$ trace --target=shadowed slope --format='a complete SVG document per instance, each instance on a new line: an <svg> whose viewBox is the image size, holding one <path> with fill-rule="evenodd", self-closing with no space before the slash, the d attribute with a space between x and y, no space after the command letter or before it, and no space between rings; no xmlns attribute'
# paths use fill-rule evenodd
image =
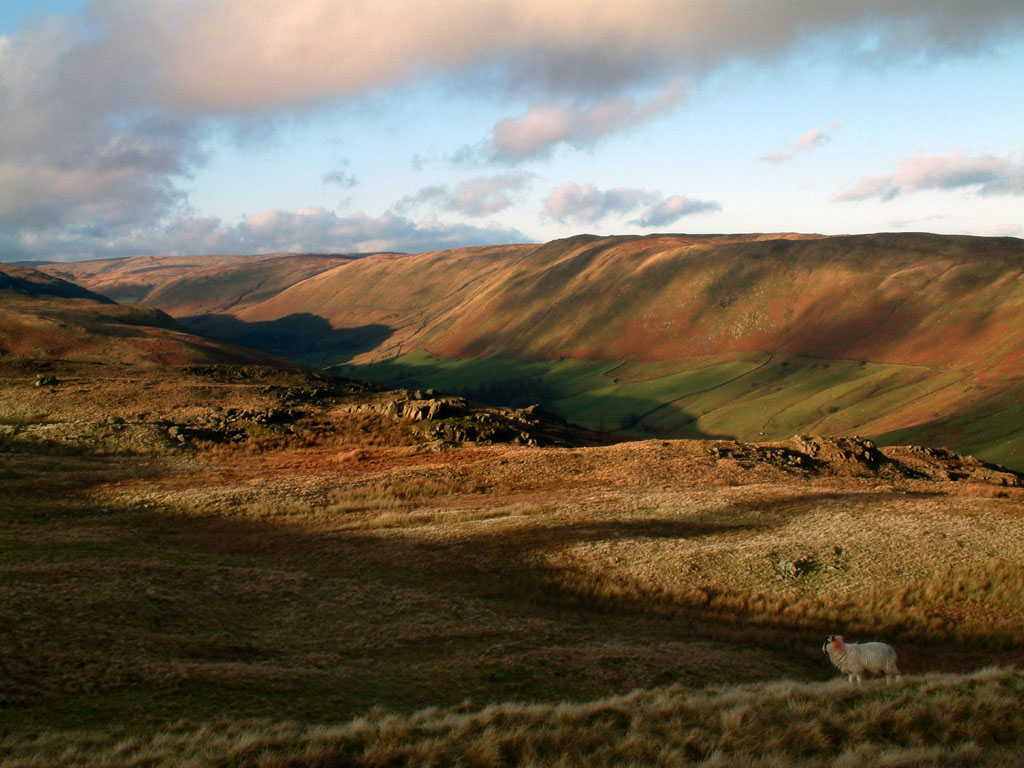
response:
<svg viewBox="0 0 1024 768"><path fill-rule="evenodd" d="M0 291L10 292L24 296L86 299L105 304L114 304L112 300L88 290L72 282L23 266L0 264Z"/></svg>
<svg viewBox="0 0 1024 768"><path fill-rule="evenodd" d="M178 365L203 362L248 363L292 367L289 363L257 351L243 349L221 341L196 335L160 310L118 304L75 285L28 268L3 265L0 269L0 356L38 360L69 360Z"/></svg>

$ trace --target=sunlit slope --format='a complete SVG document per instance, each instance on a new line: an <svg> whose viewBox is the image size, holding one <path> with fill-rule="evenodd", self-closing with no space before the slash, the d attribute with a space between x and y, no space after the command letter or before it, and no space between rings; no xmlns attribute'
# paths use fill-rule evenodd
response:
<svg viewBox="0 0 1024 768"><path fill-rule="evenodd" d="M861 433L951 446L1016 466L1024 466L1024 445L1016 412L1024 390L1021 374L1024 345L1024 241L1008 238L975 238L914 234L772 239L656 237L642 238L578 238L550 243L491 264L491 272L469 288L460 274L460 292L416 325L396 299L378 321L391 324L389 343L356 355L352 362L372 365L347 370L386 382L451 389L496 402L539 402L570 419L589 426L637 434L673 436L729 435L745 439L784 437L798 432ZM414 304L412 262L399 262L410 271L389 283L406 304ZM430 269L434 255L423 255L417 268Z"/></svg>
<svg viewBox="0 0 1024 768"><path fill-rule="evenodd" d="M230 255L193 255L185 256L152 255L124 258L113 258L64 263L49 263L37 265L40 271L72 282L119 302L135 303L144 300L150 291L164 283L199 270L215 267L224 268L270 257L264 256Z"/></svg>
<svg viewBox="0 0 1024 768"><path fill-rule="evenodd" d="M263 259L229 267L209 267L195 270L155 287L143 300L146 305L159 308L181 317L224 312L271 298L287 288L317 274L348 264L352 259L347 257L313 254L296 254Z"/></svg>
<svg viewBox="0 0 1024 768"><path fill-rule="evenodd" d="M314 313L338 329L379 322L392 331L388 341L352 360L364 362L418 349L447 357L564 358L659 361L750 351L953 368L991 377L1016 376L1024 344L1024 326L1019 321L1024 299L1024 241L1012 238L985 238L911 234L880 234L842 237L754 236L577 237L541 245L462 249L409 256L376 256L319 275L235 315L243 322L267 322L298 312Z"/></svg>
<svg viewBox="0 0 1024 768"><path fill-rule="evenodd" d="M656 361L755 350L773 353L950 367L994 376L1015 375L1024 344L1024 326L1019 321L1024 298L1024 240L923 236L875 235L807 240L735 241L690 244L675 238L578 240L544 245L497 289L475 297L447 328L425 330L421 347L448 357L495 355L527 359L560 356L596 359Z"/></svg>

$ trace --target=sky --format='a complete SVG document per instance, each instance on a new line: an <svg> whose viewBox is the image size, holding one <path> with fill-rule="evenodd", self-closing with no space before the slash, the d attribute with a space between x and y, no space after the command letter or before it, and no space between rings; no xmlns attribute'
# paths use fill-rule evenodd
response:
<svg viewBox="0 0 1024 768"><path fill-rule="evenodd" d="M1024 2L1015 0L380 0L5 0L0 5L0 261L89 259L148 254L421 251L460 246L548 240L578 234L915 231L1024 237Z"/></svg>

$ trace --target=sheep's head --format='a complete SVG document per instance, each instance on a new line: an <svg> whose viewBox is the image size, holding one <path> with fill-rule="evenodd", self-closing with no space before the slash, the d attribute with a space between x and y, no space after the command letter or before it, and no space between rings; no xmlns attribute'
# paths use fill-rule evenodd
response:
<svg viewBox="0 0 1024 768"><path fill-rule="evenodd" d="M823 653L828 653L831 646L835 645L836 650L842 648L843 644L843 636L829 635L822 647Z"/></svg>

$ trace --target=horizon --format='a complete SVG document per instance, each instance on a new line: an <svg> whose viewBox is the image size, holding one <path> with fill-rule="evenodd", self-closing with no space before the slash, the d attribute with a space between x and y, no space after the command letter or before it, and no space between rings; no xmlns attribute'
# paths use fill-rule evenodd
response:
<svg viewBox="0 0 1024 768"><path fill-rule="evenodd" d="M231 252L157 253L129 254L78 259L73 262L100 261L118 259L143 258L178 258L259 257L314 256L363 258L379 255L413 256L436 251L492 247L496 246L545 245L539 241L512 241L488 245L468 244L449 248L418 251L372 251L358 252L336 251L272 251L248 253ZM624 237L646 238L651 237L693 237L702 238L783 235L796 235L802 238L834 238L885 235L984 238L1004 237L1011 239L1024 240L1024 235L977 235L961 233L948 233L920 230L907 231L880 231L876 232L827 234L811 232L684 232L657 232L633 234L621 234L611 233L600 235L584 232L566 235L547 242L553 242L581 237L593 237L597 239ZM0 264L20 265L74 263L70 261L33 259L9 260L0 259Z"/></svg>
<svg viewBox="0 0 1024 768"><path fill-rule="evenodd" d="M141 5L103 0L16 0L0 13L0 262L72 261L146 255L421 252L467 246L543 242L581 234L632 235L669 232L854 234L929 232L952 235L1024 237L1024 151L1019 134L1024 105L1012 96L1024 80L1024 6L1010 0L974 3L862 0L837 8L781 0L754 8L743 2L649 0L627 8L585 0L545 8L533 0L475 3L445 0L431 9L398 0L361 8L313 0L282 7L265 0L210 4L159 0Z"/></svg>

